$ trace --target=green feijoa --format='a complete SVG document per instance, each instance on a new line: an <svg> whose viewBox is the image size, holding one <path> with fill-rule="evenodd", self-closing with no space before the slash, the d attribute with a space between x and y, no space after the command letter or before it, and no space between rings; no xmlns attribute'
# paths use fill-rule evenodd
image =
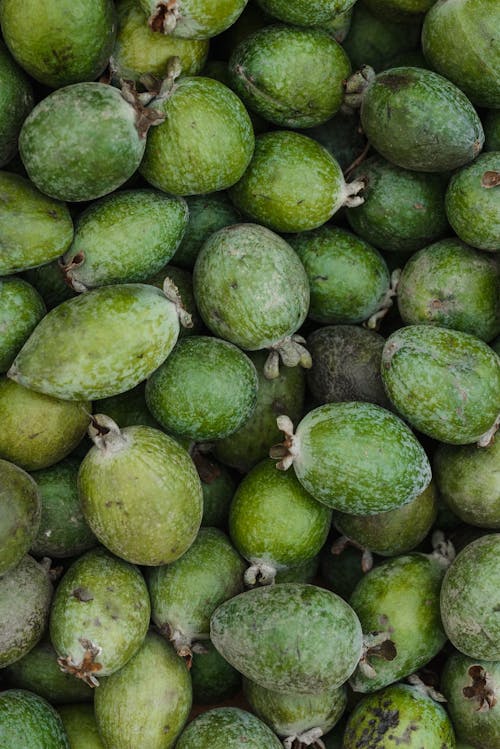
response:
<svg viewBox="0 0 500 749"><path fill-rule="evenodd" d="M485 142L484 149L486 152L493 151L500 152L500 112L497 110L492 110L487 112L483 116L483 123L485 135Z"/></svg>
<svg viewBox="0 0 500 749"><path fill-rule="evenodd" d="M248 350L256 350L281 344L288 350L293 342L290 338L305 320L309 305L309 284L305 270L297 255L286 241L265 227L249 223L226 227L216 232L205 242L196 262L193 277L194 292L197 305L204 322L214 334ZM298 364L302 356L298 356L294 364Z"/></svg>
<svg viewBox="0 0 500 749"><path fill-rule="evenodd" d="M239 215L224 191L208 195L194 196L188 196L186 200L189 210L189 220L184 236L175 254L173 261L175 266L191 270L194 266L197 257L205 241L215 232L227 226L238 223L240 219Z"/></svg>
<svg viewBox="0 0 500 749"><path fill-rule="evenodd" d="M357 234L383 251L400 252L414 252L447 233L448 227L444 203L446 182L442 175L414 172L403 169L376 155L368 159L355 170L352 176L364 184L362 195L364 202L359 206L348 210L346 214L350 225Z"/></svg>
<svg viewBox="0 0 500 749"><path fill-rule="evenodd" d="M167 265L153 276L147 279L147 283L162 288L167 277L176 287L183 307L191 317L192 327L181 327L179 334L179 338L197 334L205 330L203 323L197 309L194 295L192 274L188 270L171 265Z"/></svg>
<svg viewBox="0 0 500 749"><path fill-rule="evenodd" d="M363 2L370 11L377 17L383 20L394 21L401 23L415 23L419 26L424 14L431 8L436 0L363 0Z"/></svg>
<svg viewBox="0 0 500 749"><path fill-rule="evenodd" d="M351 684L355 691L372 692L407 676L424 666L440 651L447 639L441 624L439 599L442 580L449 561L443 557L414 553L387 560L365 574L350 597L349 602L359 618L364 632L388 631L395 648L395 654L389 661L382 657L372 657L368 671L361 663L351 680Z"/></svg>
<svg viewBox="0 0 500 749"><path fill-rule="evenodd" d="M418 430L439 441L454 444L467 444L479 441L487 445L491 437L490 431L500 412L500 359L488 345L473 335L455 330L427 325L412 325L398 330L387 339L382 354L382 378L388 395L398 412Z"/></svg>
<svg viewBox="0 0 500 749"><path fill-rule="evenodd" d="M489 251L500 251L500 150L480 155L472 164L462 169L451 178L446 194L446 210L449 222L454 230L461 239L476 248Z"/></svg>
<svg viewBox="0 0 500 749"><path fill-rule="evenodd" d="M318 27L328 32L337 42L342 43L345 39L351 26L354 5L352 5L335 15L325 22L321 23Z"/></svg>
<svg viewBox="0 0 500 749"><path fill-rule="evenodd" d="M251 416L242 427L227 438L217 441L214 446L214 453L221 462L242 472L247 472L261 460L268 456L269 446L279 441L280 433L276 423L277 416L281 413L287 413L293 421L300 419L303 413L305 382L304 370L300 367L281 367L277 378L270 379L265 376L265 367L268 356L266 351L249 352L249 357L253 362L257 370L259 382L256 406Z"/></svg>
<svg viewBox="0 0 500 749"><path fill-rule="evenodd" d="M366 143L365 139L359 128L359 117L353 112L347 112L339 111L334 117L324 124L304 130L303 134L312 138L320 143L338 162L342 170L346 170L362 153Z"/></svg>
<svg viewBox="0 0 500 749"><path fill-rule="evenodd" d="M429 324L456 329L488 341L500 333L500 264L497 257L480 252L466 245L457 239L445 239L422 249L410 258L404 267L397 288L397 299L400 316L406 324Z"/></svg>
<svg viewBox="0 0 500 749"><path fill-rule="evenodd" d="M305 27L322 25L328 22L334 17L349 9L354 4L352 0L257 0L262 9L274 17L287 23Z"/></svg>
<svg viewBox="0 0 500 749"><path fill-rule="evenodd" d="M448 506L462 521L470 525L493 529L500 528L500 473L498 469L500 462L500 440L498 436L489 447L481 448L470 446L438 445L434 455L433 468L436 481L441 495Z"/></svg>
<svg viewBox="0 0 500 749"><path fill-rule="evenodd" d="M150 603L146 583L137 568L115 557L103 549L95 549L81 556L70 567L60 581L53 600L50 619L50 635L52 643L59 657L58 662L61 669L94 686L99 685L98 677L109 675L122 668L139 649L148 630L150 615Z"/></svg>
<svg viewBox="0 0 500 749"><path fill-rule="evenodd" d="M301 233L288 239L301 260L308 276L311 293L309 317L317 322L345 324L363 322L389 304L390 275L385 261L378 251L366 242L353 234L337 227L324 226L314 231Z"/></svg>
<svg viewBox="0 0 500 749"><path fill-rule="evenodd" d="M500 693L500 666L499 662L472 659L460 653L453 653L446 661L441 676L441 690L446 700L446 705L458 738L470 742L473 746L500 749L500 711L496 707Z"/></svg>
<svg viewBox="0 0 500 749"><path fill-rule="evenodd" d="M345 103L352 106L361 105L361 123L369 142L385 159L402 168L420 172L446 172L457 168L473 160L481 150L484 140L483 128L476 111L464 93L448 80L433 71L411 66L392 68L375 75L373 69L365 66L347 82Z"/></svg>
<svg viewBox="0 0 500 749"><path fill-rule="evenodd" d="M203 495L203 509L202 526L211 527L226 528L230 504L236 488L236 483L230 471L221 463L211 458L209 460L202 456L194 454L193 458L201 480Z"/></svg>
<svg viewBox="0 0 500 749"><path fill-rule="evenodd" d="M281 749L282 745L278 738L265 724L252 714L239 708L231 707L223 707L210 710L200 715L188 725L181 735L175 749L238 749L243 746L247 749Z"/></svg>
<svg viewBox="0 0 500 749"><path fill-rule="evenodd" d="M336 512L333 519L336 527L345 537L366 549L382 556L396 556L412 550L427 536L436 518L437 512L437 492L435 486L432 482L423 492L410 502L403 506L390 511L374 515L366 516Z"/></svg>
<svg viewBox="0 0 500 749"><path fill-rule="evenodd" d="M147 407L145 397L145 383L143 382L134 388L118 395L103 399L95 402L94 409L109 416L121 428L138 425L153 427L159 429L160 425L153 417Z"/></svg>
<svg viewBox="0 0 500 749"><path fill-rule="evenodd" d="M90 419L91 404L86 401L71 402L60 400L26 388L4 377L0 377L0 422L2 426L0 433L0 457L13 462L26 470L30 471L46 468L57 463L67 456L79 443L85 435Z"/></svg>
<svg viewBox="0 0 500 749"><path fill-rule="evenodd" d="M0 171L0 275L7 275L38 266L55 259L66 251L73 239L73 223L66 205L44 195L27 179L17 174Z"/></svg>
<svg viewBox="0 0 500 749"><path fill-rule="evenodd" d="M173 57L180 57L183 75L198 75L204 66L208 51L209 43L205 40L186 39L155 33L148 25L142 11L135 0L120 0L117 4L118 22L118 31L111 59L113 74L119 79L132 80L139 83L144 76L154 76L161 79L167 75L169 60Z"/></svg>
<svg viewBox="0 0 500 749"><path fill-rule="evenodd" d="M409 502L425 490L431 479L430 465L424 450L407 425L394 414L375 404L356 401L324 404L306 414L293 434L293 425L287 416L279 417L279 426L286 436L285 443L272 449L271 456L281 458L277 467L284 471L293 465L296 476L307 491L316 499L334 509L353 514L369 515L392 510Z"/></svg>
<svg viewBox="0 0 500 749"><path fill-rule="evenodd" d="M85 82L71 85L55 91L38 103L24 122L19 138L20 155L29 177L42 192L54 198L70 201L89 201L107 194L117 189L135 172L141 162L146 145L146 137L149 127L164 119L155 110L144 111L132 88L126 86L122 92L112 86L101 83Z"/></svg>
<svg viewBox="0 0 500 749"><path fill-rule="evenodd" d="M151 599L153 621L161 633L171 641L176 651L181 657L191 657L193 643L209 638L211 615L220 604L243 591L243 576L245 564L224 533L217 528L201 528L195 541L182 557L171 564L152 568L148 576L148 586Z"/></svg>
<svg viewBox="0 0 500 749"><path fill-rule="evenodd" d="M248 0L139 0L139 4L148 16L148 25L155 31L181 38L194 39L208 39L221 33L232 25L243 12Z"/></svg>
<svg viewBox="0 0 500 749"><path fill-rule="evenodd" d="M286 583L312 583L317 576L319 567L319 554L298 564L289 566L276 571L275 582L279 584Z"/></svg>
<svg viewBox="0 0 500 749"><path fill-rule="evenodd" d="M193 690L193 700L195 704L215 704L234 696L241 690L241 676L218 652L209 640L204 642L202 648L197 648L194 653L190 670Z"/></svg>
<svg viewBox="0 0 500 749"><path fill-rule="evenodd" d="M172 72L172 87L164 96L154 100L151 106L165 115L166 120L150 133L140 171L148 182L166 192L176 195L192 195L208 193L228 188L240 179L250 162L254 148L254 134L249 116L242 102L228 87L216 80L204 77L184 77L173 83L177 70Z"/></svg>
<svg viewBox="0 0 500 749"><path fill-rule="evenodd" d="M19 278L0 278L0 372L6 372L9 368L22 346L34 328L46 313L45 305L39 293L25 281Z"/></svg>
<svg viewBox="0 0 500 749"><path fill-rule="evenodd" d="M76 679L70 674L62 672L57 662L57 654L52 645L49 641L42 641L21 658L6 669L7 678L9 685L34 692L55 705L71 703L88 702L92 700L93 696L92 690L84 681Z"/></svg>
<svg viewBox="0 0 500 749"><path fill-rule="evenodd" d="M5 749L55 749L70 749L70 745L60 717L51 705L43 698L29 691L20 689L11 689L0 693L0 739Z"/></svg>
<svg viewBox="0 0 500 749"><path fill-rule="evenodd" d="M318 328L307 338L307 347L311 354L313 365L307 373L308 388L316 404L320 405L329 402L354 401L364 401L376 403L388 409L389 403L383 387L380 371L380 363L385 339L375 331L352 325L336 325Z"/></svg>
<svg viewBox="0 0 500 749"><path fill-rule="evenodd" d="M17 565L29 549L37 533L40 524L41 510L40 494L37 485L29 475L15 464L0 459L0 575L4 574L9 570Z"/></svg>
<svg viewBox="0 0 500 749"><path fill-rule="evenodd" d="M188 717L191 708L192 696L191 680L185 662L177 656L172 646L155 633L149 632L137 654L118 672L104 679L95 695L95 714L99 732L107 749L136 749L140 746L150 749L171 749Z"/></svg>
<svg viewBox="0 0 500 749"><path fill-rule="evenodd" d="M78 477L78 489L85 518L100 542L118 556L132 563L153 566L171 563L184 554L194 541L200 526L202 514L202 489L196 469L188 453L176 441L159 430L148 426L130 426L121 431L109 417L98 415L93 420L89 433L95 443L81 464Z"/></svg>
<svg viewBox="0 0 500 749"><path fill-rule="evenodd" d="M435 70L457 85L471 100L475 105L494 109L500 107L500 8L494 0L482 0L478 3L467 0L459 0L451 3L446 0L440 0L434 4L425 18L422 34L422 45L425 56Z"/></svg>
<svg viewBox="0 0 500 749"><path fill-rule="evenodd" d="M30 555L25 555L18 564L0 577L0 668L10 665L25 656L40 640L48 622L50 603L52 595L52 587L46 567L39 564Z"/></svg>
<svg viewBox="0 0 500 749"><path fill-rule="evenodd" d="M371 749L396 749L403 745L411 749L419 749L423 747L430 749L455 749L455 739L453 727L444 708L419 688L405 684L394 684L381 691L366 697L357 705L348 720L342 745L342 749L357 749L362 746L362 742Z"/></svg>
<svg viewBox="0 0 500 749"><path fill-rule="evenodd" d="M111 284L144 281L157 272L171 259L181 240L188 222L188 206L182 198L170 197L154 190L138 189L115 193L92 205L79 216L76 223L73 243L62 258L61 262L66 282L77 291L82 292L94 287Z"/></svg>
<svg viewBox="0 0 500 749"><path fill-rule="evenodd" d="M266 460L254 467L238 486L230 508L229 521L230 536L236 548L251 564L245 574L245 581L248 585L273 583L278 570L299 564L318 554L327 537L331 522L331 511L314 499L301 485L293 473L278 472L273 461Z"/></svg>
<svg viewBox="0 0 500 749"><path fill-rule="evenodd" d="M32 285L38 292L42 298L48 310L69 299L77 294L65 283L58 259L45 265L27 270L21 276Z"/></svg>
<svg viewBox="0 0 500 749"><path fill-rule="evenodd" d="M332 543L325 544L322 551L320 561L321 574L328 588L341 597L348 601L358 583L374 562L373 555L368 556L366 550L362 550L355 546L347 539L340 537Z"/></svg>
<svg viewBox="0 0 500 749"><path fill-rule="evenodd" d="M31 552L39 557L62 558L76 556L98 544L97 540L85 520L80 504L77 486L77 478L80 462L70 458L43 470L37 471L32 474L41 495L41 520L39 529L31 545Z"/></svg>
<svg viewBox="0 0 500 749"><path fill-rule="evenodd" d="M343 99L343 82L350 75L351 69L349 59L340 45L325 31L318 29L305 29L283 25L271 25L257 31L241 43L234 51L229 62L230 79L235 91L249 107L270 122L288 128L307 128L326 122L339 110Z"/></svg>
<svg viewBox="0 0 500 749"><path fill-rule="evenodd" d="M490 534L481 537L466 546L458 555L445 576L441 592L441 615L444 628L453 645L462 653L471 657L496 661L500 661L500 622L498 612L500 608L500 534Z"/></svg>
<svg viewBox="0 0 500 749"><path fill-rule="evenodd" d="M179 301L175 289L168 287L165 293L155 287L144 284L119 284L112 286L98 288L62 303L47 314L35 329L19 353L7 375L22 385L54 397L70 400L104 398L127 391L149 376L166 358L175 344L179 333ZM71 345L68 345L68 330L72 330Z"/></svg>
<svg viewBox="0 0 500 749"><path fill-rule="evenodd" d="M33 107L34 102L31 84L22 69L17 66L4 44L0 41L0 164L1 168L13 158L17 151L17 140L23 121Z"/></svg>
<svg viewBox="0 0 500 749"><path fill-rule="evenodd" d="M57 88L82 81L93 81L102 73L108 62L113 45L116 31L115 9L112 0L65 0L42 7L36 0L26 0L21 7L15 0L4 0L0 10L0 21L4 39L19 64L36 80L53 88Z"/></svg>
<svg viewBox="0 0 500 749"><path fill-rule="evenodd" d="M258 379L255 367L249 358L234 345L217 338L202 336L191 336L178 342L170 356L150 377L146 386L146 400L151 413L168 432L193 439L200 442L227 437L239 428L250 416L255 406L258 387Z"/></svg>
<svg viewBox="0 0 500 749"><path fill-rule="evenodd" d="M361 188L360 183L346 183L339 165L330 153L316 141L304 135L290 131L275 131L262 134L256 138L254 154L249 166L242 178L229 192L230 196L237 208L254 220L278 232L301 232L319 227L331 218L343 205L354 204L359 200L353 196Z"/></svg>
<svg viewBox="0 0 500 749"><path fill-rule="evenodd" d="M363 640L360 623L352 608L343 600L331 592L312 585L296 583L285 583L277 585L254 588L227 601L214 612L211 622L211 640L223 657L245 676L260 685L278 692L296 692L312 695L319 691L341 686L353 672L362 654Z"/></svg>
<svg viewBox="0 0 500 749"><path fill-rule="evenodd" d="M105 749L105 746L100 736L94 714L93 706L87 705L65 705L58 708L58 712L63 724L69 740L71 749Z"/></svg>

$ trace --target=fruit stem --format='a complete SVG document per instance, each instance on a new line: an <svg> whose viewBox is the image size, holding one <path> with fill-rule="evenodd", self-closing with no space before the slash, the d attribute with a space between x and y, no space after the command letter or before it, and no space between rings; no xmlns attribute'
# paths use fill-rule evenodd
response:
<svg viewBox="0 0 500 749"><path fill-rule="evenodd" d="M312 746L318 749L325 749L325 743L319 739L323 734L322 728L316 727L308 730L300 734L291 735L284 739L283 743L284 749L302 749L302 747L308 747Z"/></svg>
<svg viewBox="0 0 500 749"><path fill-rule="evenodd" d="M494 707L497 703L495 684L492 680L490 675L480 664L471 666L468 670L468 674L472 680L472 685L465 686L462 691L465 698L469 700L474 700L479 704L475 712L487 712Z"/></svg>
<svg viewBox="0 0 500 749"><path fill-rule="evenodd" d="M406 679L408 683L415 687L423 694L437 702L443 703L447 701L445 697L431 685L426 684L417 673L409 675Z"/></svg>
<svg viewBox="0 0 500 749"><path fill-rule="evenodd" d="M181 325L186 328L192 328L193 326L192 316L187 311L184 305L179 290L171 278L165 277L163 284L163 292L169 301L175 305L178 317Z"/></svg>
<svg viewBox="0 0 500 749"><path fill-rule="evenodd" d="M294 459L298 454L298 447L294 437L293 424L290 418L286 415L281 415L277 417L277 425L279 430L284 432L285 436L285 440L281 443L275 445L270 448L269 455L272 459L276 459L279 461L275 466L280 470L287 470L293 463Z"/></svg>
<svg viewBox="0 0 500 749"><path fill-rule="evenodd" d="M85 261L85 253L80 251L71 258L66 264L63 258L59 259L58 264L63 276L64 281L70 288L79 293L82 293L88 291L88 287L80 281L74 278L73 271L83 265Z"/></svg>
<svg viewBox="0 0 500 749"><path fill-rule="evenodd" d="M438 530L433 533L431 541L433 548L433 552L427 556L436 561L446 569L451 565L455 558L456 552L453 543L446 539L445 535L442 531Z"/></svg>
<svg viewBox="0 0 500 749"><path fill-rule="evenodd" d="M177 0L159 0L154 11L148 19L148 24L152 31L159 32L165 34L171 34L175 30L178 20L180 17L180 12L177 4Z"/></svg>
<svg viewBox="0 0 500 749"><path fill-rule="evenodd" d="M351 109L356 109L360 107L365 93L367 89L372 83L376 76L374 69L368 65L364 65L347 79L345 83L345 87L344 104Z"/></svg>
<svg viewBox="0 0 500 749"><path fill-rule="evenodd" d="M253 564L244 572L244 581L246 585L250 587L255 585L258 583L263 586L266 585L270 585L274 584L277 570L274 566L262 562Z"/></svg>
<svg viewBox="0 0 500 749"><path fill-rule="evenodd" d="M361 179L345 183L344 192L344 201L342 205L352 209L364 203L364 198L358 194L365 188L365 182Z"/></svg>
<svg viewBox="0 0 500 749"><path fill-rule="evenodd" d="M310 353L305 347L306 340L301 336L295 334L284 338L269 347L270 353L264 367L264 376L268 379L276 379L279 375L279 360L281 360L286 367L294 367L299 365L307 369L312 368L312 359Z"/></svg>
<svg viewBox="0 0 500 749"><path fill-rule="evenodd" d="M401 269L397 269L392 272L390 280L390 284L382 301L379 310L370 316L363 324L364 327L370 330L378 330L380 326L380 322L384 319L393 305L394 299L397 295L398 285L401 277L402 271Z"/></svg>
<svg viewBox="0 0 500 749"><path fill-rule="evenodd" d="M97 448L112 453L120 451L126 445L127 441L120 430L117 424L109 417L103 414L98 414L94 415L90 415L91 422L88 428L88 435Z"/></svg>
<svg viewBox="0 0 500 749"><path fill-rule="evenodd" d="M491 428L480 437L477 443L477 447L489 447L493 444L495 437L496 433L500 426L500 413Z"/></svg>
<svg viewBox="0 0 500 749"><path fill-rule="evenodd" d="M134 82L121 80L121 94L124 100L134 108L136 115L135 125L140 138L145 139L151 126L158 125L165 121L166 117L164 113L149 106L148 105L151 99L150 94L143 95L138 93Z"/></svg>
<svg viewBox="0 0 500 749"><path fill-rule="evenodd" d="M343 535L334 541L331 547L331 553L335 555L339 555L349 546L356 548L362 552L361 561L361 568L364 574L368 572L373 568L373 556L371 551L360 544Z"/></svg>
<svg viewBox="0 0 500 749"><path fill-rule="evenodd" d="M368 658L375 657L379 657L386 661L391 661L395 659L397 655L397 650L395 645L391 638L392 632L390 628L386 631L369 633L363 636L363 645L361 657L358 666L362 673L369 678L374 678L377 672L369 662Z"/></svg>
<svg viewBox="0 0 500 749"><path fill-rule="evenodd" d="M103 649L91 641L80 637L79 641L84 651L82 659L80 663L76 663L71 655L57 658L57 662L61 671L68 673L85 682L89 686L94 688L100 685L95 673L102 670L102 665L95 660L101 653Z"/></svg>

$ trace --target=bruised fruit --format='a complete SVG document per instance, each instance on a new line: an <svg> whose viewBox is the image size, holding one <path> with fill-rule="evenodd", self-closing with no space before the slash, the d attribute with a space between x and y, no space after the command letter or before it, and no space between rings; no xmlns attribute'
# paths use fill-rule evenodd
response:
<svg viewBox="0 0 500 749"><path fill-rule="evenodd" d="M70 745L60 717L51 705L43 698L29 691L20 689L11 689L0 693L0 738L4 747L10 749L70 749Z"/></svg>
<svg viewBox="0 0 500 749"><path fill-rule="evenodd" d="M31 544L37 533L40 522L41 512L40 494L37 485L27 473L14 464L0 459L0 576L4 574L18 563L30 548Z"/></svg>

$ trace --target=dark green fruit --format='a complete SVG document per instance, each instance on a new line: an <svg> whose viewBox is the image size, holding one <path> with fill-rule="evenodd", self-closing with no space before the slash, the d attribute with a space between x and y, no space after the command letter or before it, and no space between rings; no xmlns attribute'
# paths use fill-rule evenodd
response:
<svg viewBox="0 0 500 749"><path fill-rule="evenodd" d="M322 125L304 130L303 134L308 136L319 142L338 162L342 170L346 170L363 151L365 144L365 139L359 128L359 120L357 114L351 112L347 113L340 111L330 120Z"/></svg>
<svg viewBox="0 0 500 749"><path fill-rule="evenodd" d="M148 25L155 31L181 38L196 39L206 39L218 35L233 24L243 11L248 0L139 0L140 6L148 17Z"/></svg>
<svg viewBox="0 0 500 749"><path fill-rule="evenodd" d="M173 261L175 265L183 268L192 269L203 244L212 234L222 228L239 222L239 215L224 192L218 192L210 195L194 196L189 196L186 200L189 210L189 220L184 236L177 250Z"/></svg>
<svg viewBox="0 0 500 749"><path fill-rule="evenodd" d="M485 113L483 117L483 121L485 136L485 142L484 151L500 151L500 112L497 110L493 110Z"/></svg>
<svg viewBox="0 0 500 749"><path fill-rule="evenodd" d="M202 648L196 649L193 657L190 672L193 690L193 699L195 704L216 704L237 694L241 688L241 676L218 652L209 640L203 643Z"/></svg>
<svg viewBox="0 0 500 749"><path fill-rule="evenodd" d="M17 565L29 549L37 533L40 524L41 508L40 494L36 484L26 472L13 463L0 459L0 576L4 574Z"/></svg>
<svg viewBox="0 0 500 749"><path fill-rule="evenodd" d="M272 16L282 21L299 26L314 26L323 25L329 22L332 18L348 10L353 4L353 0L258 0L260 6L268 13Z"/></svg>
<svg viewBox="0 0 500 749"><path fill-rule="evenodd" d="M282 744L271 730L254 715L238 708L225 707L213 709L199 716L185 729L176 745L176 749L238 749L243 746L247 749L281 749Z"/></svg>
<svg viewBox="0 0 500 749"><path fill-rule="evenodd" d="M286 568L277 570L275 581L277 584L288 583L313 583L316 578L317 578L319 566L319 556L317 555L300 563Z"/></svg>
<svg viewBox="0 0 500 749"><path fill-rule="evenodd" d="M32 285L38 292L41 296L48 310L69 299L77 295L64 281L58 259L45 265L27 270L21 276Z"/></svg>
<svg viewBox="0 0 500 749"><path fill-rule="evenodd" d="M30 82L24 72L16 64L4 44L0 41L0 144L0 168L8 163L17 151L17 140L23 121L33 106L33 94Z"/></svg>
<svg viewBox="0 0 500 749"><path fill-rule="evenodd" d="M58 708L58 712L63 724L70 742L71 749L106 749L99 734L94 714L93 706L87 705L66 705Z"/></svg>
<svg viewBox="0 0 500 749"><path fill-rule="evenodd" d="M345 39L349 31L351 24L353 9L354 5L352 5L335 15L325 22L319 25L320 28L328 32L337 42L342 43Z"/></svg>
<svg viewBox="0 0 500 749"><path fill-rule="evenodd" d="M453 645L464 654L474 658L498 661L500 657L500 622L498 612L500 605L499 591L500 569L500 534L491 534L482 537L472 542L461 551L449 569L444 579L441 594L441 614L444 628Z"/></svg>
<svg viewBox="0 0 500 749"><path fill-rule="evenodd" d="M159 429L160 427L157 421L153 417L147 407L145 396L145 382L138 385L134 388L118 395L96 401L93 407L100 412L104 413L117 423L120 428L139 425L153 427Z"/></svg>
<svg viewBox="0 0 500 749"><path fill-rule="evenodd" d="M13 689L0 693L0 739L2 748L9 749L50 749L70 749L70 745L60 717L46 700L31 692L19 689Z"/></svg>
<svg viewBox="0 0 500 749"><path fill-rule="evenodd" d="M200 476L203 494L203 509L202 526L226 529L230 504L236 488L236 483L230 471L222 464L211 458L210 459L194 454L192 456Z"/></svg>
<svg viewBox="0 0 500 749"><path fill-rule="evenodd" d="M436 0L363 0L368 9L375 15L381 19L405 23L418 23L426 12L431 8Z"/></svg>
<svg viewBox="0 0 500 749"><path fill-rule="evenodd" d="M366 564L367 559L366 552L346 542L344 538L340 537L332 544L328 543L324 545L321 555L321 574L328 588L341 597L348 601L358 583L367 571ZM374 563L372 554L369 562Z"/></svg>
<svg viewBox="0 0 500 749"><path fill-rule="evenodd" d="M46 313L45 304L36 290L25 281L18 278L0 278L0 330L2 334L0 341L0 372L6 372L9 368L22 346L34 328Z"/></svg>

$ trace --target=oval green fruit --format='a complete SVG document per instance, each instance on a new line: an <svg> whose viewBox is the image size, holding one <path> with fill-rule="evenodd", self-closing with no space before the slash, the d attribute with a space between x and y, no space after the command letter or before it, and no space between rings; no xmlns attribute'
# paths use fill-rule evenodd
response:
<svg viewBox="0 0 500 749"><path fill-rule="evenodd" d="M282 744L271 730L255 716L244 710L232 707L224 707L210 710L199 716L182 732L175 749L238 749L242 745L247 749L281 749Z"/></svg>
<svg viewBox="0 0 500 749"><path fill-rule="evenodd" d="M2 334L0 341L0 372L6 372L12 363L20 349L34 328L46 313L45 304L37 291L24 280L17 278L0 278L0 330Z"/></svg>
<svg viewBox="0 0 500 749"><path fill-rule="evenodd" d="M5 749L58 749L70 749L70 745L60 717L47 701L41 697L27 690L11 689L0 693L0 738Z"/></svg>
<svg viewBox="0 0 500 749"><path fill-rule="evenodd" d="M200 471L199 459L196 454L192 456L201 479L203 495L203 509L202 526L226 529L230 504L236 488L236 482L232 474L225 465L211 458L206 463L203 459L203 467Z"/></svg>
<svg viewBox="0 0 500 749"><path fill-rule="evenodd" d="M0 144L0 168L8 163L17 151L17 140L23 121L34 105L32 87L26 75L16 64L4 44L0 41Z"/></svg>
<svg viewBox="0 0 500 749"><path fill-rule="evenodd" d="M140 5L145 13L149 16L148 25L155 31L182 38L195 39L206 39L218 35L233 24L241 14L245 7L248 0L180 0L139 0Z"/></svg>
<svg viewBox="0 0 500 749"><path fill-rule="evenodd" d="M71 749L105 749L105 746L100 736L95 719L93 706L87 705L65 705L58 708L58 712L63 724L70 742Z"/></svg>
<svg viewBox="0 0 500 749"><path fill-rule="evenodd" d="M14 464L0 459L0 576L6 573L18 563L30 548L40 526L41 508L40 494L36 484L26 472Z"/></svg>
<svg viewBox="0 0 500 749"><path fill-rule="evenodd" d="M209 639L203 643L202 649L197 648L193 656L190 672L193 690L193 698L195 705L216 704L234 696L241 691L241 675L220 655L211 642Z"/></svg>

